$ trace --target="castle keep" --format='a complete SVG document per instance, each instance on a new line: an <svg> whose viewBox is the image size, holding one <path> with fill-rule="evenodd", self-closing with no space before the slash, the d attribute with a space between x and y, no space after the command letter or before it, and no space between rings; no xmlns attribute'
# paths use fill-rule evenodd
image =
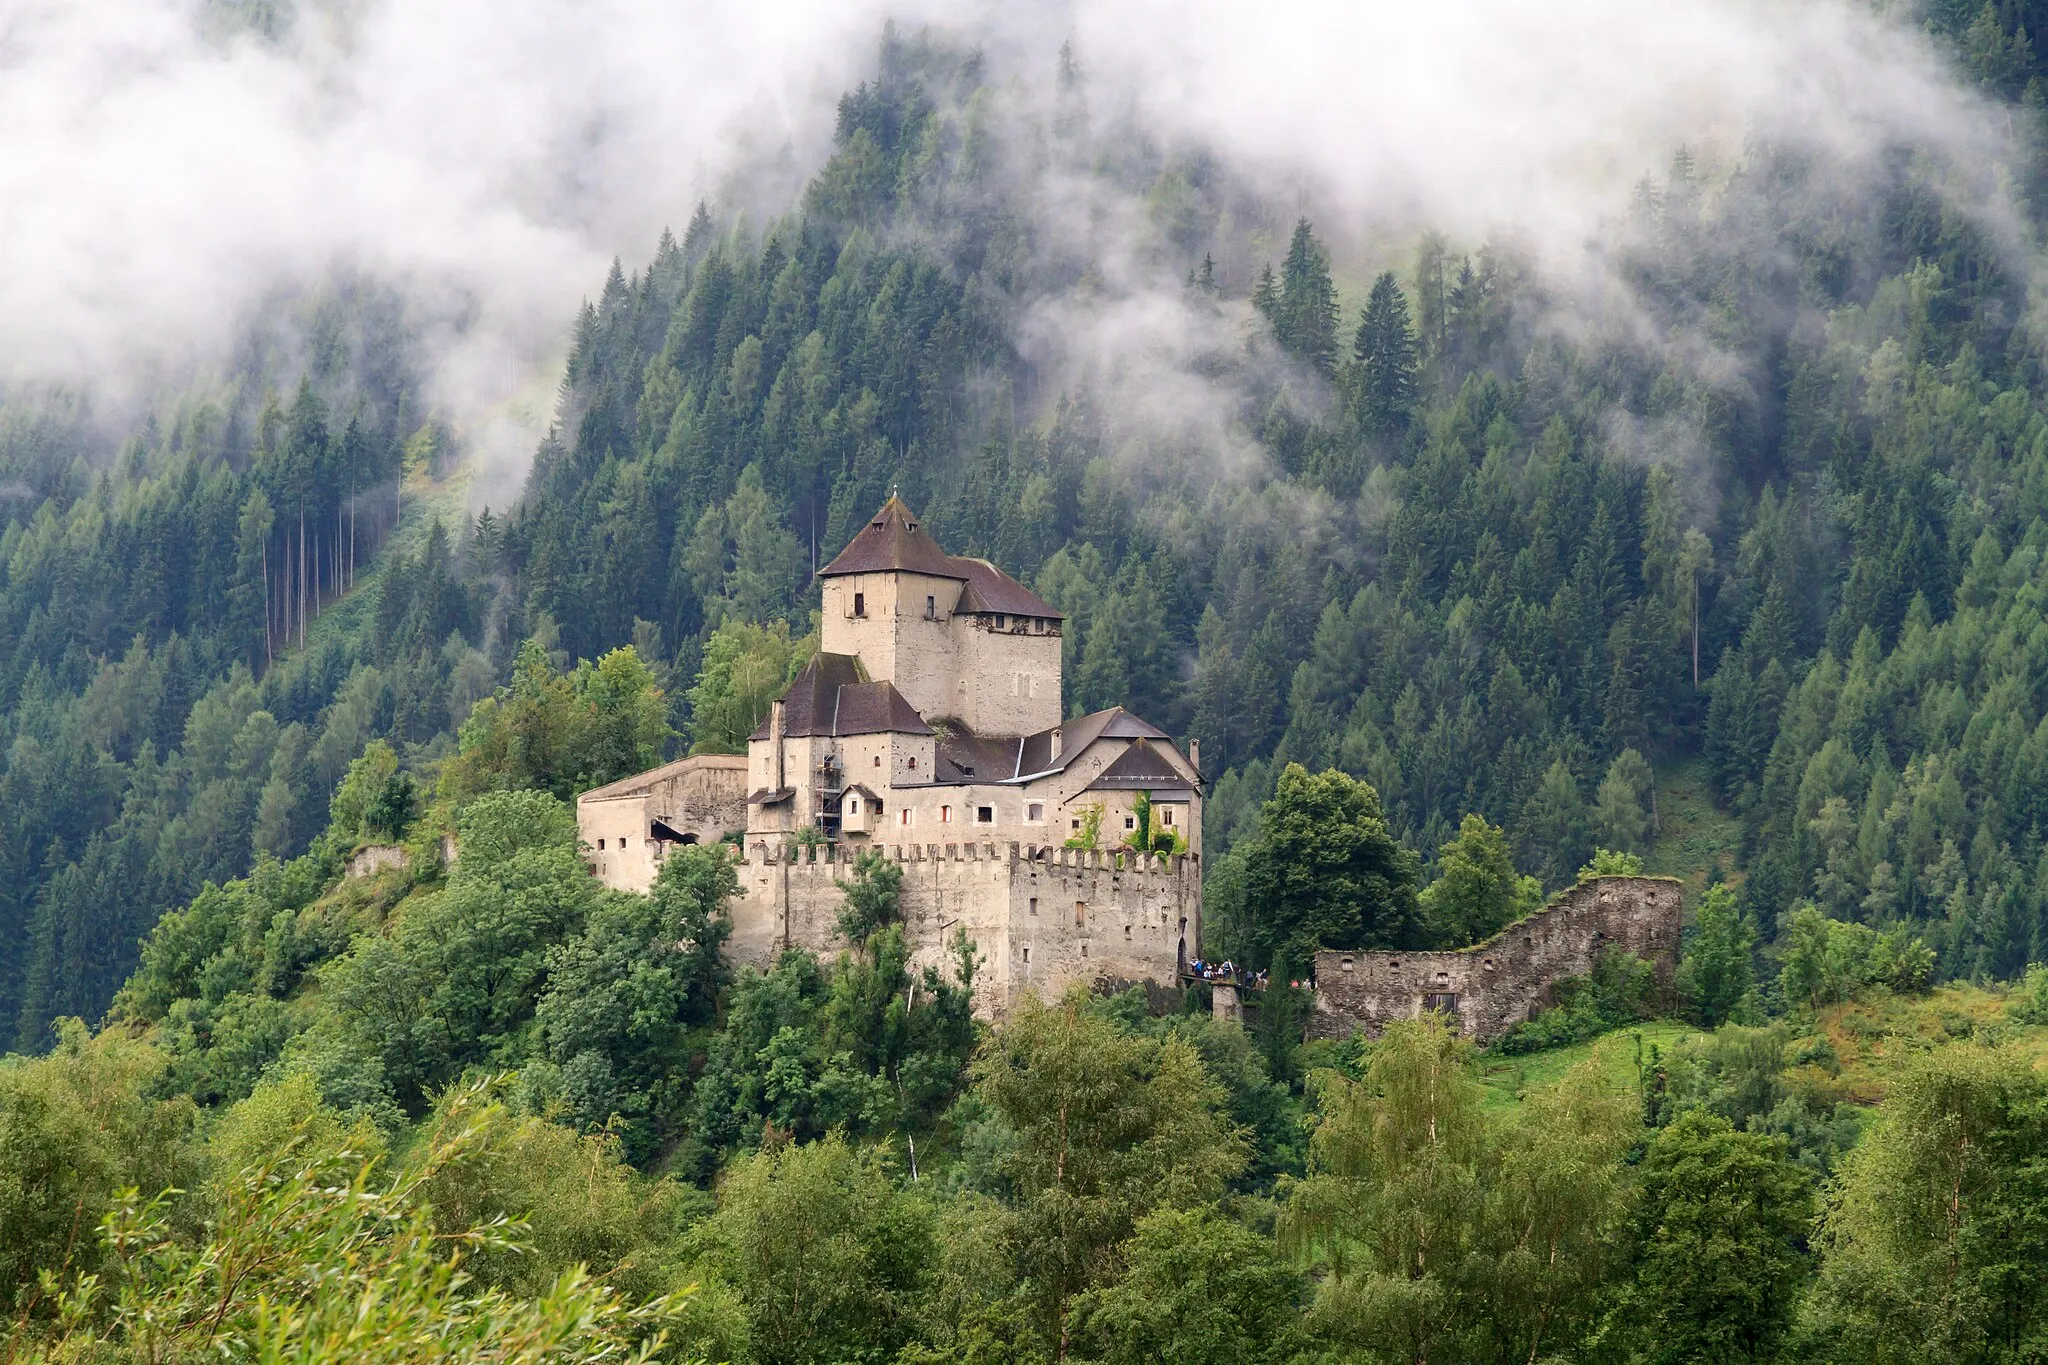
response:
<svg viewBox="0 0 2048 1365"><path fill-rule="evenodd" d="M1023 989L1054 996L1074 981L1172 984L1200 936L1200 778L1194 754L1183 755L1163 731L1119 707L1068 719L1061 693L1061 614L989 562L946 554L895 497L820 574L823 608L821 648L751 736L746 756L692 756L579 796L579 831L598 877L614 888L645 892L671 847L741 835L740 895L731 907L735 959L763 965L785 946L835 951L834 924L854 857L870 849L903 864L906 931L922 960L938 962L957 927L976 943L985 962L977 993L985 1012L999 1013ZM1150 849L1140 824L1149 803Z"/></svg>

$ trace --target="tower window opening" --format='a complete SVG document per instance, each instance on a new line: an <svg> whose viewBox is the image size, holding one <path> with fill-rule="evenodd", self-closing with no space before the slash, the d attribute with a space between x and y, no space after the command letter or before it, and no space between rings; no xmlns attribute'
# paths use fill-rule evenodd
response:
<svg viewBox="0 0 2048 1365"><path fill-rule="evenodd" d="M866 613L865 604L865 596L863 592L854 592L853 597L852 615L856 617L865 617Z"/></svg>
<svg viewBox="0 0 2048 1365"><path fill-rule="evenodd" d="M936 620L937 616L935 596L928 595L926 607L926 619Z"/></svg>

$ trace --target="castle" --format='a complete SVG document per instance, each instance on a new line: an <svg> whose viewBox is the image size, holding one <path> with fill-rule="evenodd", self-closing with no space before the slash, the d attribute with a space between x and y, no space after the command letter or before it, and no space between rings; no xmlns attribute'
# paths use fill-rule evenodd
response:
<svg viewBox="0 0 2048 1365"><path fill-rule="evenodd" d="M1119 707L1066 718L1061 685L1062 614L989 562L947 554L894 496L819 575L822 597L821 647L751 735L746 756L694 756L581 794L579 830L596 875L613 888L646 891L673 846L740 837L740 894L732 904L729 950L738 961L764 965L786 947L834 951L842 881L861 852L872 850L902 865L906 931L921 960L938 963L960 929L984 958L976 995L983 1013L1000 1014L1025 989L1050 998L1074 982L1174 985L1201 935L1201 782L1195 745L1184 755L1164 731Z"/></svg>

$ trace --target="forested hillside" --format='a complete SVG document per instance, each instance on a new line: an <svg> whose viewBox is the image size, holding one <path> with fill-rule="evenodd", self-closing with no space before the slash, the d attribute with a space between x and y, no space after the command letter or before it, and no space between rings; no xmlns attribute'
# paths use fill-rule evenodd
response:
<svg viewBox="0 0 2048 1365"><path fill-rule="evenodd" d="M952 547L996 559L1067 611L1068 696L1078 709L1122 702L1204 745L1212 855L1228 851L1285 762L1340 767L1373 783L1399 836L1430 859L1468 812L1506 828L1520 863L1555 887L1599 844L1648 850L1659 820L1655 774L1699 763L1742 833L1730 867L1765 931L1802 898L1852 919L1921 926L1947 974L2009 976L2044 951L2043 664L2036 636L2048 448L2019 247L1942 197L1936 171L1902 155L1853 188L1768 145L1707 168L1681 148L1613 230L1635 331L1557 324L1560 302L1508 244L1422 242L1386 262L1335 263L1314 232L1216 164L1090 122L1085 74L1071 65L1049 112L1004 91L972 52L892 37L871 80L840 103L836 153L789 216L755 225L698 213L639 270L616 269L578 319L557 422L516 505L431 527L402 485L450 472L448 437L406 400L407 345L366 290L307 306L318 361L302 373L258 347L227 386L190 394L129 439L110 469L85 464L83 418L19 403L7 425L0 609L6 760L0 775L0 1012L29 1047L58 1013L99 1015L156 915L263 856L303 850L348 759L382 736L425 781L473 702L507 678L518 640L537 632L558 666L636 642L690 736L689 690L711 639L715 673L775 674L788 659L765 624L807 633L808 571L895 487ZM1224 421L1262 453L1232 464L1209 436L1158 420L1127 372L1052 364L1036 333L1055 304L1157 290L1206 349L1189 361ZM1104 204L1137 205L1136 267L1102 275L1046 200L1080 182ZM2005 94L2033 60L2017 18L1999 47L1978 15L1955 29L1968 60Z"/></svg>

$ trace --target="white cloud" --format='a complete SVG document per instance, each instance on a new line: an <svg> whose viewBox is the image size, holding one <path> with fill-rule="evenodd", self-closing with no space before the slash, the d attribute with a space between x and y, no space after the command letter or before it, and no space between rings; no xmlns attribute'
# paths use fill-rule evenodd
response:
<svg viewBox="0 0 2048 1365"><path fill-rule="evenodd" d="M394 285L410 298L441 402L492 452L523 461L544 411L515 409L519 393L547 393L574 304L595 289L614 253L635 261L733 166L786 158L756 209L776 207L829 146L832 102L869 64L884 15L934 21L988 43L999 74L1046 80L1060 40L1076 38L1100 116L1129 112L1169 142L1206 144L1319 213L1319 228L1340 240L1364 241L1430 222L1469 239L1507 230L1556 263L1568 262L1624 203L1628 187L1682 141L1736 148L1755 135L1802 142L1851 164L1896 139L1927 147L1980 180L1965 192L1990 204L2003 126L1950 79L1923 39L1906 27L1839 0L1565 0L1542 5L1450 0L1433 4L1100 0L1022 7L967 0L783 0L677 5L648 0L353 0L307 11L279 42L220 35L197 0L11 0L0 22L0 381L97 382L141 391L223 353L260 302L344 268ZM1183 304L1133 293L1146 265L1133 257L1116 268L1125 295L1093 329L1044 309L1026 344L1059 347L1064 329L1099 347L1154 351L1183 385L1154 395L1179 413L1199 410Z"/></svg>

